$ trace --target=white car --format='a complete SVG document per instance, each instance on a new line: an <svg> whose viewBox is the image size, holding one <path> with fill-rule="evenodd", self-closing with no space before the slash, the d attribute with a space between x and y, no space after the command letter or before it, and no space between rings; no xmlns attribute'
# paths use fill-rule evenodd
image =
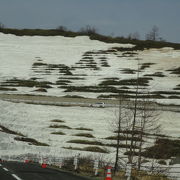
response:
<svg viewBox="0 0 180 180"><path fill-rule="evenodd" d="M99 107L104 108L105 107L105 103L103 102L97 102L99 103L91 104L92 107Z"/></svg>

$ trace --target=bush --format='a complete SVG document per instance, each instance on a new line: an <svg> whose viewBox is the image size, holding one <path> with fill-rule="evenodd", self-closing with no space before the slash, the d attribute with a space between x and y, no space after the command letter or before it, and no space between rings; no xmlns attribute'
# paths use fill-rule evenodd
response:
<svg viewBox="0 0 180 180"><path fill-rule="evenodd" d="M0 130L1 131L6 133L16 135L25 137L24 136L22 133L11 130L6 127L5 127L1 125L0 124L0 128L3 130Z"/></svg>
<svg viewBox="0 0 180 180"><path fill-rule="evenodd" d="M162 165L166 165L166 164L165 160L159 160L158 163Z"/></svg>
<svg viewBox="0 0 180 180"><path fill-rule="evenodd" d="M138 40L121 37L114 37L98 34L96 28L89 26L86 27L81 30L81 32L73 32L66 29L61 30L57 29L16 29L4 28L1 23L1 25L3 28L0 28L0 32L7 34L13 34L19 36L25 36L23 35L33 36L37 35L42 36L55 36L59 35L67 37L73 37L85 35L89 35L90 39L102 41L108 43L128 43L136 45L135 47L131 48L119 48L121 47L114 48L115 50L122 51L134 51L147 49L151 48L155 48L172 47L177 50L180 49L180 44L176 43L166 42L159 41L143 40Z"/></svg>
<svg viewBox="0 0 180 180"><path fill-rule="evenodd" d="M30 145L43 146L50 146L48 144L40 142L34 139L25 137L15 137L14 140L26 142L29 142Z"/></svg>
<svg viewBox="0 0 180 180"><path fill-rule="evenodd" d="M73 143L80 144L84 144L97 145L102 145L104 144L98 141L93 141L85 140L81 140L77 139L79 140L71 140L66 143Z"/></svg>
<svg viewBox="0 0 180 180"><path fill-rule="evenodd" d="M55 119L53 120L51 120L51 122L55 122L64 123L66 121Z"/></svg>
<svg viewBox="0 0 180 180"><path fill-rule="evenodd" d="M155 145L151 147L147 148L146 149L142 154L144 156L149 158L164 159L168 159L172 157L173 156L180 156L180 140L161 139L157 139L159 140L156 140Z"/></svg>
<svg viewBox="0 0 180 180"><path fill-rule="evenodd" d="M75 150L84 151L95 152L104 153L108 153L108 151L106 149L98 147L99 146L90 146L82 148L74 147L70 147L72 146L68 147L63 147L66 149Z"/></svg>
<svg viewBox="0 0 180 180"><path fill-rule="evenodd" d="M50 125L49 128L58 128L69 129L73 129L71 127L64 125L59 125L53 124L55 125Z"/></svg>
<svg viewBox="0 0 180 180"><path fill-rule="evenodd" d="M93 129L81 127L77 128L74 129L76 130L84 130L89 131L93 131Z"/></svg>
<svg viewBox="0 0 180 180"><path fill-rule="evenodd" d="M58 132L53 132L50 134L59 135L64 135L66 134L60 131Z"/></svg>
<svg viewBox="0 0 180 180"><path fill-rule="evenodd" d="M79 133L77 134L72 135L75 136L79 136L91 138L95 138L94 137L92 134L86 133Z"/></svg>

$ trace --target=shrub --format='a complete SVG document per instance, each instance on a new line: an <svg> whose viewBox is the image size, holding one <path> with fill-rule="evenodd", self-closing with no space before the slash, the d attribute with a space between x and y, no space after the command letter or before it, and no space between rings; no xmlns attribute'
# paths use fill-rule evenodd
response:
<svg viewBox="0 0 180 180"><path fill-rule="evenodd" d="M0 126L1 129L2 129L2 132L8 133L8 134L18 135L18 136L23 136L24 137L24 135L21 133L20 132L17 132L9 129L8 128L1 125ZM1 130L0 131L1 131Z"/></svg>
<svg viewBox="0 0 180 180"><path fill-rule="evenodd" d="M166 165L166 164L165 160L159 160L158 163L162 165Z"/></svg>
<svg viewBox="0 0 180 180"><path fill-rule="evenodd" d="M69 129L73 129L71 127L64 125L59 125L53 124L55 125L50 125L49 128L56 128Z"/></svg>
<svg viewBox="0 0 180 180"><path fill-rule="evenodd" d="M67 37L75 37L81 35L89 35L90 39L102 41L108 43L128 43L136 45L132 48L128 48L114 47L113 49L117 51L129 51L133 52L134 51L147 49L151 48L155 48L172 47L175 49L180 49L180 44L176 43L166 42L159 41L145 40L139 40L131 39L123 37L114 37L98 34L96 28L89 26L81 29L80 32L73 32L66 29L61 30L57 29L16 29L4 28L4 25L3 28L0 28L0 32L7 34L13 34L19 36L25 36L23 35L33 36L37 35L42 36L55 36L59 35Z"/></svg>
<svg viewBox="0 0 180 180"><path fill-rule="evenodd" d="M15 88L10 88L0 87L0 91L17 91L17 89Z"/></svg>
<svg viewBox="0 0 180 180"><path fill-rule="evenodd" d="M108 153L108 151L106 149L98 147L99 146L89 146L84 148L70 147L72 146L68 147L63 147L66 149L75 150L84 151L95 152L104 153Z"/></svg>
<svg viewBox="0 0 180 180"><path fill-rule="evenodd" d="M29 142L30 145L43 146L50 146L48 144L40 142L34 139L25 137L15 137L14 140L26 142Z"/></svg>
<svg viewBox="0 0 180 180"><path fill-rule="evenodd" d="M83 149L83 150L93 152L105 153L109 153L108 152L107 150L97 146L89 146L84 148Z"/></svg>
<svg viewBox="0 0 180 180"><path fill-rule="evenodd" d="M79 140L71 140L66 143L72 143L81 144L85 144L98 145L102 145L104 144L98 141L93 141L85 140L81 140L77 139Z"/></svg>
<svg viewBox="0 0 180 180"><path fill-rule="evenodd" d="M154 146L146 148L146 149L143 153L142 151L142 155L149 158L164 159L168 159L173 156L180 156L180 140L161 139L157 139Z"/></svg>
<svg viewBox="0 0 180 180"><path fill-rule="evenodd" d="M64 123L66 121L55 119L50 121L53 122L57 122Z"/></svg>
<svg viewBox="0 0 180 180"><path fill-rule="evenodd" d="M122 141L123 139L124 141L127 140L131 140L132 138L132 137L121 136L118 138ZM117 140L118 137L116 136L108 136L110 137L106 137L105 139L110 140ZM134 141L140 141L142 140L138 137L133 137L133 142Z"/></svg>
<svg viewBox="0 0 180 180"><path fill-rule="evenodd" d="M75 136L79 136L91 138L95 138L94 137L92 134L86 133L79 133L77 134L72 135Z"/></svg>
<svg viewBox="0 0 180 180"><path fill-rule="evenodd" d="M60 131L58 132L53 132L50 134L60 135L64 135L66 134Z"/></svg>
<svg viewBox="0 0 180 180"><path fill-rule="evenodd" d="M84 130L89 131L93 131L93 129L81 127L77 128L74 129L76 130Z"/></svg>

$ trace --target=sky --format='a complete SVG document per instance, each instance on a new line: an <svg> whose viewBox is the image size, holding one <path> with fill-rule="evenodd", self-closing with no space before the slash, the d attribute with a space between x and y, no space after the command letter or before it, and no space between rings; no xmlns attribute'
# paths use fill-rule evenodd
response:
<svg viewBox="0 0 180 180"><path fill-rule="evenodd" d="M88 25L95 27L100 34L116 36L127 36L131 33L138 32L141 39L144 39L146 34L150 32L153 26L156 25L159 29L159 36L168 41L180 43L180 4L180 0L0 0L0 22L6 26L4 27L15 28L44 28L42 29L56 28L61 25L66 27L70 30L77 31Z"/></svg>

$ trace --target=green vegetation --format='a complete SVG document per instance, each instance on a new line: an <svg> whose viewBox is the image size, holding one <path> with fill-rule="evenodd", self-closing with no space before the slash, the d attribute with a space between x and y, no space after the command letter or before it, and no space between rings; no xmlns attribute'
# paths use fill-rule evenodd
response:
<svg viewBox="0 0 180 180"><path fill-rule="evenodd" d="M157 77L165 77L165 75L161 72L156 72L153 74L147 74L143 76L147 76L150 77L148 76Z"/></svg>
<svg viewBox="0 0 180 180"><path fill-rule="evenodd" d="M15 88L10 88L0 87L0 91L17 91L17 89Z"/></svg>
<svg viewBox="0 0 180 180"><path fill-rule="evenodd" d="M56 80L56 85L67 85L72 82L69 80L58 80L57 82Z"/></svg>
<svg viewBox="0 0 180 180"><path fill-rule="evenodd" d="M180 67L173 69L166 70L169 71L171 71L171 74L179 74L180 76Z"/></svg>
<svg viewBox="0 0 180 180"><path fill-rule="evenodd" d="M97 146L90 146L82 148L74 147L70 147L72 146L68 147L64 147L64 149L76 150L83 151L96 152L103 153L107 153L109 152L105 149L101 148Z"/></svg>
<svg viewBox="0 0 180 180"><path fill-rule="evenodd" d="M2 83L3 86L8 86L23 87L34 87L47 88L51 88L50 84L54 84L52 82L46 81L38 81L30 79L28 80L18 79L14 78L14 79L7 80L7 81Z"/></svg>
<svg viewBox="0 0 180 180"><path fill-rule="evenodd" d="M71 68L71 70L80 69L88 69L95 70L99 70L99 67L97 67L97 63L94 61L93 57L89 56L83 56L83 57L80 61L76 63L76 65Z"/></svg>
<svg viewBox="0 0 180 180"><path fill-rule="evenodd" d="M33 91L40 92L47 92L47 90L43 88L39 88Z"/></svg>
<svg viewBox="0 0 180 180"><path fill-rule="evenodd" d="M115 86L120 85L127 86L125 85L132 86L136 86L137 84L137 79L132 79L116 80L111 79L103 81L98 85L103 86L117 85ZM140 77L139 79L138 77L138 82L139 86L148 86L149 81L154 79L147 77Z"/></svg>
<svg viewBox="0 0 180 180"><path fill-rule="evenodd" d="M76 139L78 140L71 140L66 143L73 143L80 144L84 144L97 145L101 145L101 146L104 144L98 141L92 141L86 140L82 140Z"/></svg>
<svg viewBox="0 0 180 180"><path fill-rule="evenodd" d="M125 74L134 74L138 71L133 69L127 68L123 69L120 71L123 72Z"/></svg>
<svg viewBox="0 0 180 180"><path fill-rule="evenodd" d="M62 97L69 98L85 98L83 96L73 95L66 95Z"/></svg>
<svg viewBox="0 0 180 180"><path fill-rule="evenodd" d="M51 122L55 122L64 123L65 121L64 120L54 119L55 120L51 120Z"/></svg>
<svg viewBox="0 0 180 180"><path fill-rule="evenodd" d="M142 151L142 155L149 158L164 159L168 159L173 156L180 156L180 140L161 139L157 139L154 146L146 148L146 149L143 153Z"/></svg>
<svg viewBox="0 0 180 180"><path fill-rule="evenodd" d="M65 90L65 92L94 92L98 93L109 92L118 93L118 92L117 88L113 87L111 87L105 86L107 87L99 86L61 86L60 88L66 89Z"/></svg>
<svg viewBox="0 0 180 180"><path fill-rule="evenodd" d="M98 141L94 141L84 140L75 139L77 140L71 140L66 142L69 143L82 144L95 145L102 146L106 146L116 148L117 146L117 144L112 144L114 143L109 144L105 144ZM130 148L130 145L128 144L120 144L119 147L124 148ZM133 147L134 149L138 149L138 147L134 145Z"/></svg>
<svg viewBox="0 0 180 180"><path fill-rule="evenodd" d="M32 36L38 35L41 36L57 36L59 35L67 37L72 37L84 35L88 35L92 40L97 40L108 43L128 43L135 44L136 46L132 48L122 48L118 47L114 48L113 52L120 51L134 51L147 49L151 48L155 48L172 47L175 49L180 49L180 44L161 41L143 40L139 40L122 37L115 37L107 36L99 34L98 33L93 31L91 32L82 31L80 32L74 32L64 29L20 29L4 28L0 28L0 32L7 34L13 34L19 36L25 36L23 35Z"/></svg>
<svg viewBox="0 0 180 180"><path fill-rule="evenodd" d="M1 131L6 133L16 135L25 137L24 136L22 133L11 130L6 127L5 127L1 125L0 124L0 128L3 130L0 130Z"/></svg>
<svg viewBox="0 0 180 180"><path fill-rule="evenodd" d="M131 146L130 144L119 144L118 148L119 147L120 148L128 148L128 150ZM117 146L117 144L110 143L112 144L105 144L105 146L117 148ZM133 150L134 149L139 149L139 147L135 145L132 145Z"/></svg>
<svg viewBox="0 0 180 180"><path fill-rule="evenodd" d="M87 133L79 133L77 134L72 135L74 136L78 136L90 138L94 138L95 137L91 134Z"/></svg>
<svg viewBox="0 0 180 180"><path fill-rule="evenodd" d="M53 124L55 125L50 125L49 128L56 128L69 129L73 129L71 127L64 125L59 125Z"/></svg>
<svg viewBox="0 0 180 180"><path fill-rule="evenodd" d="M145 94L141 94L136 97L139 99L144 98L152 98L159 99L163 99L168 98L160 94L150 94L152 95ZM106 98L104 99L111 98L117 98L118 100L119 96L118 94L111 94L109 95L99 95L98 98ZM121 97L126 98L130 98L134 99L136 96L135 96L135 92L133 92L134 95L132 95L120 93L121 95ZM126 93L129 93L129 91L126 91Z"/></svg>
<svg viewBox="0 0 180 180"><path fill-rule="evenodd" d="M81 127L77 128L74 129L76 130L82 130L89 131L93 131L93 129Z"/></svg>
<svg viewBox="0 0 180 180"><path fill-rule="evenodd" d="M166 160L159 160L158 163L162 165L167 165L165 161Z"/></svg>
<svg viewBox="0 0 180 180"><path fill-rule="evenodd" d="M49 64L40 62L35 62L32 66L32 70L33 68L34 72L38 73L42 73L49 74L53 71L55 70L59 70L59 73L65 75L72 75L72 72L70 71L70 67L67 66L63 64ZM41 68L43 65L43 69Z"/></svg>
<svg viewBox="0 0 180 180"><path fill-rule="evenodd" d="M40 62L37 62L33 63L32 67L33 65L33 67L40 66L47 66L47 64L45 63Z"/></svg>
<svg viewBox="0 0 180 180"><path fill-rule="evenodd" d="M64 135L66 134L60 131L58 132L53 132L50 134L59 135Z"/></svg>
<svg viewBox="0 0 180 180"><path fill-rule="evenodd" d="M81 77L75 77L75 75L74 75L70 77L62 77L58 79L67 80L85 80L85 78Z"/></svg>
<svg viewBox="0 0 180 180"><path fill-rule="evenodd" d="M131 140L131 137L121 136L120 135L119 139L122 141ZM110 140L117 140L118 138L117 136L108 136L110 137L106 137L105 139ZM136 141L140 141L142 140L138 137L134 137L133 140Z"/></svg>
<svg viewBox="0 0 180 180"><path fill-rule="evenodd" d="M34 139L25 137L15 137L14 140L18 141L29 142L30 145L41 146L50 146L48 144L40 142Z"/></svg>
<svg viewBox="0 0 180 180"><path fill-rule="evenodd" d="M176 86L177 87L172 90L180 90L180 84Z"/></svg>
<svg viewBox="0 0 180 180"><path fill-rule="evenodd" d="M154 63L143 63L140 68L140 70L143 70L150 67L150 66L156 64Z"/></svg>

